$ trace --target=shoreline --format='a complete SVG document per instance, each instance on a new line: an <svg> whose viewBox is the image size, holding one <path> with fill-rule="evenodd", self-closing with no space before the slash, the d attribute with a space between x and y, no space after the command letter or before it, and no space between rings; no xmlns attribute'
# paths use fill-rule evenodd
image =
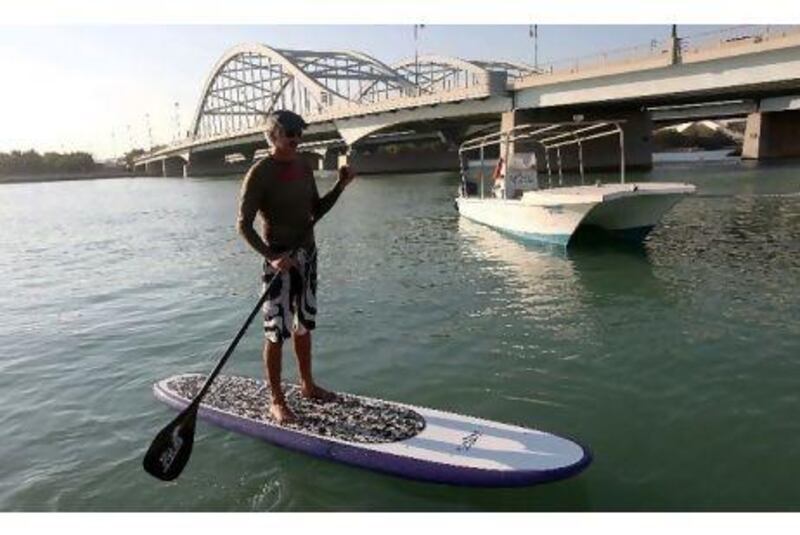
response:
<svg viewBox="0 0 800 535"><path fill-rule="evenodd" d="M53 173L48 174L26 175L18 175L0 176L0 184L43 182L54 182L80 180L91 180L104 179L123 178L137 176L130 172L117 169L110 170L96 171L85 173L71 173L67 174L61 173L57 174Z"/></svg>
<svg viewBox="0 0 800 535"><path fill-rule="evenodd" d="M89 180L96 180L143 177L143 175L116 168L90 172L63 174L48 173L48 174L0 176L0 185L7 184L40 183ZM723 159L740 157L735 146L730 146L719 149L705 149L698 147L681 147L653 151L653 163L656 164L682 162L682 163L694 161L700 162L704 161L703 154L712 154L718 157L724 152ZM315 170L315 176L325 178L336 175L336 171L328 170ZM496 160L486 159L487 164ZM456 168L451 172L458 172Z"/></svg>

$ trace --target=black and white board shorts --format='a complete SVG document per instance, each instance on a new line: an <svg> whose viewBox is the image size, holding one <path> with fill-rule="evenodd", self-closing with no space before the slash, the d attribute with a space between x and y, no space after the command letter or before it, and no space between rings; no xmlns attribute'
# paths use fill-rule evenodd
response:
<svg viewBox="0 0 800 535"><path fill-rule="evenodd" d="M317 250L314 246L309 250L301 247L291 254L291 258L295 259L297 266L293 266L288 270L276 275L280 278L270 285L277 272L265 260L263 280L265 291L269 285L269 292L263 307L264 317L264 327L266 338L273 343L279 343L292 336L292 332L302 336L315 328L315 320L317 309L316 299L317 281Z"/></svg>

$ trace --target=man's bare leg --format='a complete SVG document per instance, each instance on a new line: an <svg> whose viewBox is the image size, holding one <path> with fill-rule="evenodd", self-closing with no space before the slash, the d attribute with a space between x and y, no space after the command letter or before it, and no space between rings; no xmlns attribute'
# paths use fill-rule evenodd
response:
<svg viewBox="0 0 800 535"><path fill-rule="evenodd" d="M311 333L307 331L303 334L294 333L293 337L295 354L298 362L298 367L301 383L301 391L303 396L307 398L325 402L336 400L336 395L318 386L314 381L312 376L311 355Z"/></svg>
<svg viewBox="0 0 800 535"><path fill-rule="evenodd" d="M266 340L264 345L263 356L265 371L270 386L271 394L271 401L269 409L270 414L278 424L292 423L297 419L286 403L281 383L282 351L282 342L277 343Z"/></svg>

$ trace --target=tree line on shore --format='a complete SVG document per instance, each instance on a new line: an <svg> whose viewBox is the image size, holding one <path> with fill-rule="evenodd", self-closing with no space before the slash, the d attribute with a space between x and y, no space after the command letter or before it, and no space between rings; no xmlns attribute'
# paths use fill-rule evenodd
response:
<svg viewBox="0 0 800 535"><path fill-rule="evenodd" d="M34 150L22 151L0 152L0 176L21 175L32 175L54 173L66 173L89 172L95 170L97 165L91 154L84 152L59 153L53 152L47 152L40 154Z"/></svg>

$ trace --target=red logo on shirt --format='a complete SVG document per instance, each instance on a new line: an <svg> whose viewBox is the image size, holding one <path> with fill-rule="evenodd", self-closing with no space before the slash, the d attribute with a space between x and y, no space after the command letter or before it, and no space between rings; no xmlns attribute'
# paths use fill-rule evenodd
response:
<svg viewBox="0 0 800 535"><path fill-rule="evenodd" d="M286 182L291 181L298 180L303 178L303 170L301 165L294 163L287 166L280 170L278 174L278 180Z"/></svg>

